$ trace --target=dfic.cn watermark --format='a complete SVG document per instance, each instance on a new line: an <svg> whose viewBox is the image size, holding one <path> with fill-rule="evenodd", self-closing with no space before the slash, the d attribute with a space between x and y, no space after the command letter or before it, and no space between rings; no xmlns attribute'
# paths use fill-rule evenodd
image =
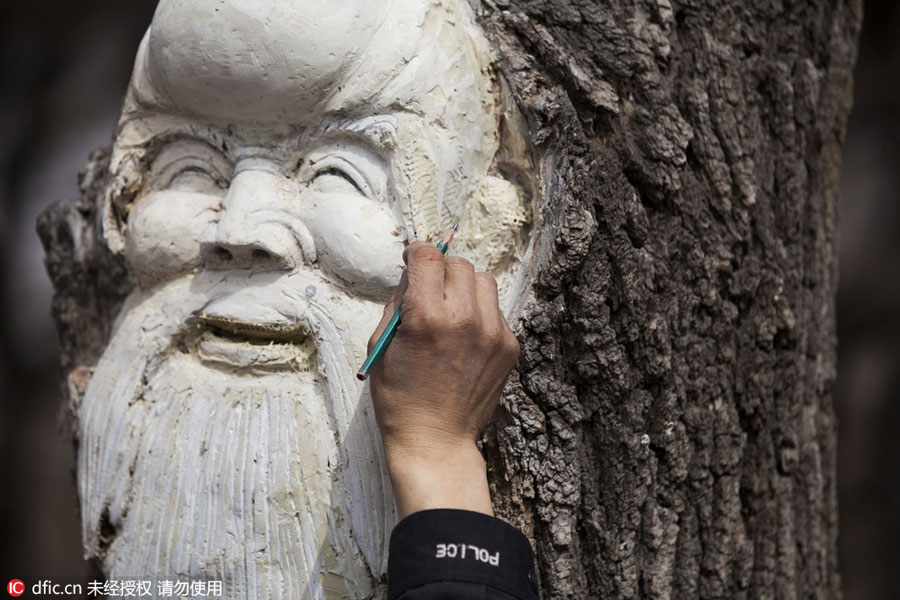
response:
<svg viewBox="0 0 900 600"><path fill-rule="evenodd" d="M83 587L79 584L62 584L54 583L50 580L39 580L30 587L31 591L34 596L47 595L64 596L81 596ZM22 580L16 579L11 579L7 585L7 592L13 597L18 597L23 595L26 590L26 586Z"/></svg>

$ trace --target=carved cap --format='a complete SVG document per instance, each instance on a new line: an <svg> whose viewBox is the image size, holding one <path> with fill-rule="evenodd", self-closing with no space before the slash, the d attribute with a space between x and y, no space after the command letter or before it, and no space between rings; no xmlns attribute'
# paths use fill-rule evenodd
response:
<svg viewBox="0 0 900 600"><path fill-rule="evenodd" d="M229 123L302 123L321 119L323 114L402 106L423 113L442 112L437 105L464 88L485 95L488 83L472 81L472 74L486 71L486 48L471 35L472 31L458 22L458 2L420 0L206 0L161 0L138 54L132 86L137 104Z"/></svg>

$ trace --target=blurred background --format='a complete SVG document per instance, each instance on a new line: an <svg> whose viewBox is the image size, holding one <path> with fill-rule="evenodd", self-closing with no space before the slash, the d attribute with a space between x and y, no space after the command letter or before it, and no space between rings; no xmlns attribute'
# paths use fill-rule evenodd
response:
<svg viewBox="0 0 900 600"><path fill-rule="evenodd" d="M5 576L81 579L91 573L81 557L71 449L58 434L59 380L56 334L50 315L51 288L43 266L43 253L35 229L36 216L54 201L78 196L76 177L90 151L110 141L138 43L152 15L157 0L42 0L6 3L0 23L0 482L0 572ZM838 370L840 550L842 580L846 600L900 598L900 309L900 56L900 4L895 0L866 1L866 13L855 80L855 104L847 132L841 180L841 248L838 305L839 360Z"/></svg>

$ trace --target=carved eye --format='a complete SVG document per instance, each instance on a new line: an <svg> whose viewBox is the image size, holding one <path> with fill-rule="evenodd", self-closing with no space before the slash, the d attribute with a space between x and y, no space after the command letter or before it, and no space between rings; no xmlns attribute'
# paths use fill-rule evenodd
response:
<svg viewBox="0 0 900 600"><path fill-rule="evenodd" d="M215 173L198 165L190 164L176 171L169 176L167 181L164 180L164 188L185 191L201 193L217 193L227 188L227 183L222 177Z"/></svg>
<svg viewBox="0 0 900 600"><path fill-rule="evenodd" d="M220 196L228 185L232 168L229 162L217 151L204 143L193 140L177 140L163 147L152 163L150 184L154 190L169 190Z"/></svg>
<svg viewBox="0 0 900 600"><path fill-rule="evenodd" d="M346 191L348 183L356 193L363 195L367 195L362 185L349 174L343 170L333 166L317 171L313 179L319 188L330 188L321 191ZM332 181L332 179L336 179L341 181ZM332 188L342 188L340 189L330 189Z"/></svg>
<svg viewBox="0 0 900 600"><path fill-rule="evenodd" d="M311 165L315 171L309 183L318 191L325 193L337 193L361 195L368 198L373 197L369 184L359 171L346 161L332 158L331 160L323 160L316 164Z"/></svg>
<svg viewBox="0 0 900 600"><path fill-rule="evenodd" d="M386 197L386 191L389 166L384 159L367 149L350 143L340 142L318 148L308 153L300 161L297 167L297 178L313 191L325 194L337 194L360 197L373 201L380 202Z"/></svg>

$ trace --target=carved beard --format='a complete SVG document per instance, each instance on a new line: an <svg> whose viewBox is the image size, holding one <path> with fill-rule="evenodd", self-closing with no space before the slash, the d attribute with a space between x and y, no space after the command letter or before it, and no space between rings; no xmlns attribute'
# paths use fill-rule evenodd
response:
<svg viewBox="0 0 900 600"><path fill-rule="evenodd" d="M396 519L368 390L361 399L340 329L322 308L311 302L305 312L316 339L313 364L305 370L250 374L209 367L183 340L184 324L209 298L203 291L215 283L197 276L132 296L85 393L80 414L81 438L78 467L84 541L89 553L101 557L106 574L114 579L185 580L222 580L225 597L278 598L368 598L375 595L386 569L387 537Z"/></svg>

